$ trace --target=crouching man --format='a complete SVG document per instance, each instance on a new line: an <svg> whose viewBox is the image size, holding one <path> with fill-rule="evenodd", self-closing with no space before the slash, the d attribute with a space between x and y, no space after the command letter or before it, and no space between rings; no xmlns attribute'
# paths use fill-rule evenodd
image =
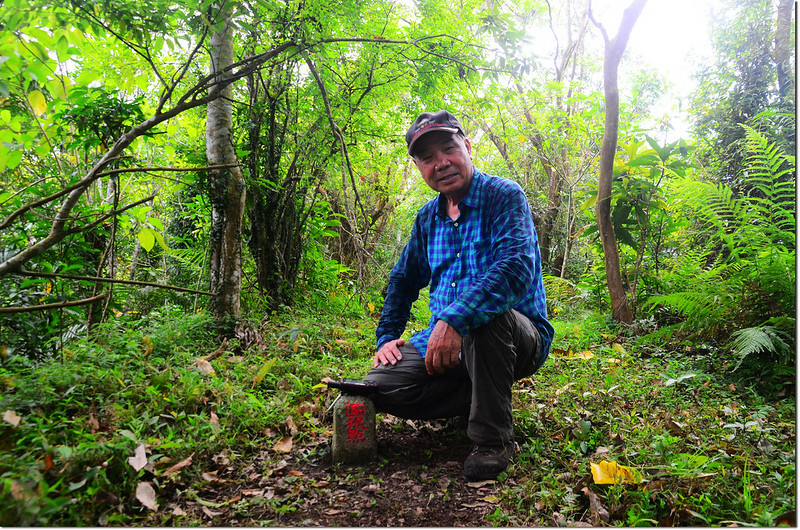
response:
<svg viewBox="0 0 800 530"><path fill-rule="evenodd" d="M463 416L468 418L467 436L476 444L464 463L465 476L471 480L493 479L506 469L514 453L512 407L512 383L535 373L547 358L555 330L548 321L538 242L526 196L518 183L483 173L472 165L470 142L457 119L447 111L420 114L406 134L407 149L425 181L438 195L419 210L408 242L390 275L385 302L376 333L378 350L367 378L378 383L380 389L373 397L377 410L408 419L430 419ZM411 307L423 287L429 286L431 318L428 328L412 336L407 343L401 337L409 320Z"/></svg>

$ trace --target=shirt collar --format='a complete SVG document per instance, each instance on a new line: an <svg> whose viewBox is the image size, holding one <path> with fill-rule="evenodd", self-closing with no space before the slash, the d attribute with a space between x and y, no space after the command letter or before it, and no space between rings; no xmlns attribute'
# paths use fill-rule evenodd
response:
<svg viewBox="0 0 800 530"><path fill-rule="evenodd" d="M482 193L483 183L485 179L485 175L475 167L474 170L473 177L467 194L458 204L467 206L470 209L478 208L482 203L483 194ZM448 218L444 210L445 198L441 193L437 196L438 204L437 212L440 218L444 219Z"/></svg>

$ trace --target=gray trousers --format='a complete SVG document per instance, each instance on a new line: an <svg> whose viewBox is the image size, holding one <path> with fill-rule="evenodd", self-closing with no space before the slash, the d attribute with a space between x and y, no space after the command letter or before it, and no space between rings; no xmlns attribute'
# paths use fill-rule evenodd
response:
<svg viewBox="0 0 800 530"><path fill-rule="evenodd" d="M463 338L460 364L442 374L428 375L424 360L414 346L407 343L400 348L404 358L395 365L380 366L371 370L365 378L378 382L379 390L373 397L377 410L408 419L429 419L465 416L469 418L467 434L474 443L484 445L497 445L513 440L511 392L514 381L534 374L544 361L541 339L537 330L525 316L514 310L510 310Z"/></svg>

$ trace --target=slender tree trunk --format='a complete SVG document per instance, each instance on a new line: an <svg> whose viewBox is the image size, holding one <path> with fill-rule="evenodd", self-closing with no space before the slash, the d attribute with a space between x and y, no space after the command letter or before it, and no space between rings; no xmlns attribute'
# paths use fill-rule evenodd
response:
<svg viewBox="0 0 800 530"><path fill-rule="evenodd" d="M227 169L209 171L209 191L212 208L211 217L210 289L215 295L212 300L212 311L219 325L241 317L240 301L242 268L242 228L245 203L245 183L239 166ZM228 85L221 93L221 97L207 104L206 153L209 165L236 164L237 160L232 132L232 86ZM228 75L221 72L233 63L233 47L231 21L231 4L224 0L218 17L224 22L214 30L211 40L211 73L216 75L217 82L222 80Z"/></svg>
<svg viewBox="0 0 800 530"><path fill-rule="evenodd" d="M777 20L775 36L774 58L777 68L779 91L781 99L789 97L794 86L790 48L791 45L792 17L794 10L794 0L780 0L777 12Z"/></svg>
<svg viewBox="0 0 800 530"><path fill-rule="evenodd" d="M604 71L604 92L606 108L605 112L604 133L601 149L596 215L604 254L607 283L612 305L612 317L619 322L630 324L633 318L622 281L619 260L619 251L611 217L610 199L612 190L613 168L618 136L619 110L618 67L632 30L647 0L635 0L624 12L617 35L610 41L602 25L593 20L603 34L605 42Z"/></svg>

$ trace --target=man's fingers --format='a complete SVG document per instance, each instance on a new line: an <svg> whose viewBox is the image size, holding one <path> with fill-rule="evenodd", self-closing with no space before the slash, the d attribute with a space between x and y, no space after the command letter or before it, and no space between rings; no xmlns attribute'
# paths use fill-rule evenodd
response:
<svg viewBox="0 0 800 530"><path fill-rule="evenodd" d="M399 340L387 342L375 355L373 359L373 367L377 367L381 364L385 366L389 364L394 365L404 357L398 347L404 345L405 341L402 339L397 339Z"/></svg>

